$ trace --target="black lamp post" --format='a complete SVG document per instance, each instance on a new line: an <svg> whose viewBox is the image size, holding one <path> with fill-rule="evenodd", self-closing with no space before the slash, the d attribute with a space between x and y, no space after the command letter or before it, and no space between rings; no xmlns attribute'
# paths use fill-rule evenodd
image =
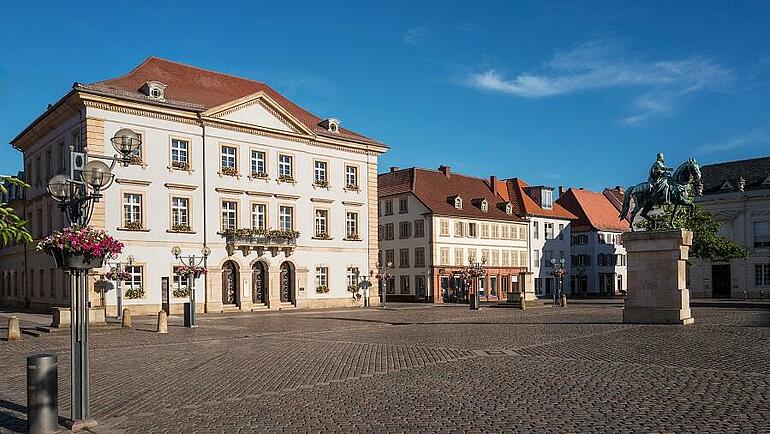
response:
<svg viewBox="0 0 770 434"><path fill-rule="evenodd" d="M201 256L191 255L185 256L181 255L182 251L180 247L174 246L171 251L175 258L183 263L186 261L188 266L190 267L190 271L188 274L188 280L190 287L190 301L185 303L184 322L185 327L194 328L198 326L195 323L195 312L196 308L195 287L196 272L192 270L194 267L205 266L206 259L210 255L211 251L209 247L205 246L201 249Z"/></svg>
<svg viewBox="0 0 770 434"><path fill-rule="evenodd" d="M462 273L469 291L472 286L472 282L487 275L483 267L487 258L482 258L481 262L475 261L473 257L468 257L468 266L465 267ZM469 297L469 306L470 310L480 310L480 299L479 288L477 287L472 297Z"/></svg>
<svg viewBox="0 0 770 434"><path fill-rule="evenodd" d="M51 178L47 186L47 190L63 212L69 225L83 227L87 226L90 222L95 204L104 196L100 192L110 187L114 179L112 171L118 162L127 167L131 157L142 144L138 134L128 129L120 129L111 140L113 146L119 155L108 156L92 154L85 152L71 152L71 161L83 170L73 170L70 177L60 174ZM88 324L89 313L87 283L87 278L90 268L65 268L72 277L71 310L71 420L73 429L96 424L92 421L86 421L90 418L89 383ZM108 166L104 161L112 162Z"/></svg>
<svg viewBox="0 0 770 434"><path fill-rule="evenodd" d="M554 304L559 304L563 307L566 306L566 296L563 291L563 279L567 272L565 267L566 261L563 257L557 261L554 257L550 261L554 268L553 274L556 278L556 290L554 294Z"/></svg>
<svg viewBox="0 0 770 434"><path fill-rule="evenodd" d="M382 308L386 308L387 287L388 281L394 277L390 272L393 267L393 263L389 261L385 264L384 268L379 262L377 265L377 274L376 276L380 284L382 296ZM384 280L384 286L382 283Z"/></svg>

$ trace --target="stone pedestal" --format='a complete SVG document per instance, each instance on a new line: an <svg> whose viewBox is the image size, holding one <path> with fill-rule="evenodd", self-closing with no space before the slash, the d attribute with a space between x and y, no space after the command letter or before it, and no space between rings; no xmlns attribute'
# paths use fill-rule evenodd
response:
<svg viewBox="0 0 770 434"><path fill-rule="evenodd" d="M628 290L623 313L623 322L639 324L692 324L694 320L691 315L689 299L689 291L686 284L686 262L688 258L689 249L692 244L692 232L684 229L662 231L630 232L623 234L623 242L627 252L627 278Z"/></svg>
<svg viewBox="0 0 770 434"><path fill-rule="evenodd" d="M71 326L71 313L69 308L55 307L51 309L52 313L52 322L51 327L58 328L66 328ZM89 324L102 325L106 325L106 315L104 307L93 307L89 309Z"/></svg>

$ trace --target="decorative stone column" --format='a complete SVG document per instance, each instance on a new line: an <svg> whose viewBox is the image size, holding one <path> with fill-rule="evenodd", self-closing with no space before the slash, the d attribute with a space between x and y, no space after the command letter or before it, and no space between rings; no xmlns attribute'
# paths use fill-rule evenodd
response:
<svg viewBox="0 0 770 434"><path fill-rule="evenodd" d="M682 229L662 231L630 232L623 234L623 242L627 252L627 286L628 292L623 313L623 323L652 324L691 324L695 321L691 315L689 301L689 290L686 284L686 264L693 235L691 231Z"/></svg>

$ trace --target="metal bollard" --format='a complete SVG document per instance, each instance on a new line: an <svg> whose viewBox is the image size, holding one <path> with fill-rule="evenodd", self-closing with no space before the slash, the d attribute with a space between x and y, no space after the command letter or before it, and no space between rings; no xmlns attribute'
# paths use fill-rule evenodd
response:
<svg viewBox="0 0 770 434"><path fill-rule="evenodd" d="M27 415L28 431L33 434L40 433L52 433L58 429L58 359L56 354L41 353L27 356Z"/></svg>
<svg viewBox="0 0 770 434"><path fill-rule="evenodd" d="M560 300L560 306L562 307L566 307L567 305L567 299L566 295L562 294L561 293Z"/></svg>
<svg viewBox="0 0 770 434"><path fill-rule="evenodd" d="M193 326L192 321L192 304L189 302L185 302L184 305L183 317L183 321L184 327L188 327L188 328Z"/></svg>

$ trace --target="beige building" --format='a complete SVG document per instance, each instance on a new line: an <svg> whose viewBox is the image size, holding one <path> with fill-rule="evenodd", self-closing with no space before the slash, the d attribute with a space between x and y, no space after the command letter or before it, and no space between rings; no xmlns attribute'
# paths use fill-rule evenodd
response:
<svg viewBox="0 0 770 434"><path fill-rule="evenodd" d="M693 259L690 271L690 289L693 297L738 298L756 298L762 295L770 296L770 157L759 158L701 166L703 185L703 195L696 198L696 202L705 210L715 215L721 225L721 233L750 251L751 255L747 260L718 261L710 262Z"/></svg>
<svg viewBox="0 0 770 434"><path fill-rule="evenodd" d="M120 128L129 128L141 136L143 144L128 167L115 167L115 181L96 208L90 225L104 229L126 245L121 261L131 255L137 260L127 270L132 277L120 285L132 295L124 298L124 305L139 313L157 312L161 307L177 312L188 298L173 291L188 284L174 275L177 262L169 250L177 244L185 255L199 253L204 245L213 250L207 261L208 275L195 282L198 311L217 312L232 310L274 309L357 305L351 291L359 278L375 268L377 259L377 160L388 146L344 128L337 118L322 119L302 109L265 84L152 57L123 76L91 84L74 84L73 89L23 130L11 143L23 154L25 178L31 186L22 205L36 241L66 224L46 189L47 181L57 173L70 174L71 150L112 155L110 140ZM0 250L1 304L27 304L42 307L68 304L67 279L48 256L35 252L32 245L14 245ZM106 306L108 314L115 314L116 290L99 293L91 291L92 306ZM287 234L278 240L260 235L271 230ZM93 271L92 286L107 269ZM250 236L243 229L254 230Z"/></svg>

